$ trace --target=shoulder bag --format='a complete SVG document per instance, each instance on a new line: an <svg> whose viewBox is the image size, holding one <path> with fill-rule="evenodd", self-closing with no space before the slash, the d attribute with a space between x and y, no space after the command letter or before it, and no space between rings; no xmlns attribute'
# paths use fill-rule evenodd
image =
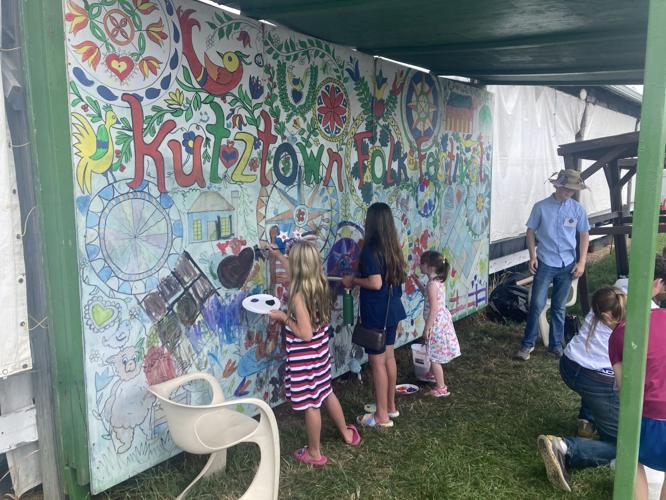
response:
<svg viewBox="0 0 666 500"><path fill-rule="evenodd" d="M360 317L352 333L352 342L355 344L370 350L381 351L385 345L388 316L392 294L392 285L389 285L389 290L383 330L368 328L362 325Z"/></svg>

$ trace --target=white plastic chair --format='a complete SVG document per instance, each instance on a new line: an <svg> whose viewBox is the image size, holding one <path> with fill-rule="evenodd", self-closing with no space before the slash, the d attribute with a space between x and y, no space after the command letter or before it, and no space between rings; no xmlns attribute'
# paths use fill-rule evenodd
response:
<svg viewBox="0 0 666 500"><path fill-rule="evenodd" d="M549 344L549 323L547 317L547 312L549 311L552 299L548 298L544 307L539 317L538 324L538 329L544 345L547 348ZM578 277L572 281L565 307L571 307L576 303L577 297L577 293ZM530 287L528 294L528 299L531 303L532 291L532 287Z"/></svg>
<svg viewBox="0 0 666 500"><path fill-rule="evenodd" d="M217 381L212 375L205 373L192 373L150 387L149 391L157 397L165 413L173 441L184 451L195 454L212 454L200 473L176 499L182 500L197 482L202 478L224 470L226 466L226 449L242 442L254 442L259 446L261 454L259 467L249 488L241 498L249 500L278 499L280 452L278 428L272 409L262 400L254 398L244 398L225 401L223 393ZM179 403L170 399L171 394L181 386L197 380L206 380L212 388L212 400L210 404L196 406ZM240 404L254 405L260 411L260 421L231 409Z"/></svg>

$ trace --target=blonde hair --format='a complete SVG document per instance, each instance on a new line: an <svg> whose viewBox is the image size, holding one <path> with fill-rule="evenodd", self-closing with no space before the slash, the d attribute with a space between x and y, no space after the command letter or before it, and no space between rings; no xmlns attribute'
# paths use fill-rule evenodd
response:
<svg viewBox="0 0 666 500"><path fill-rule="evenodd" d="M305 305L313 326L329 323L331 318L331 297L328 283L324 274L319 252L313 243L299 239L291 248L288 255L290 279L290 296L288 306L288 316L295 318L294 304L293 299L298 293L302 294Z"/></svg>
<svg viewBox="0 0 666 500"><path fill-rule="evenodd" d="M611 286L604 286L599 289L593 294L591 304L594 315L592 320L585 346L587 352L589 349L589 345L593 337L597 325L602 319L602 313L609 313L614 321L619 322L623 320L625 316L626 302L626 295L620 290Z"/></svg>

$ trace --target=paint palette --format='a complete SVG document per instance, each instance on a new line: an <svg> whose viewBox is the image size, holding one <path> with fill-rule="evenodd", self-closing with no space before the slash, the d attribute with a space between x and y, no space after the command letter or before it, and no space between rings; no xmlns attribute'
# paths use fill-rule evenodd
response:
<svg viewBox="0 0 666 500"><path fill-rule="evenodd" d="M258 314L268 314L274 310L279 310L281 303L278 298L267 294L257 294L246 297L241 304L246 310Z"/></svg>
<svg viewBox="0 0 666 500"><path fill-rule="evenodd" d="M413 384L398 384L400 385L396 385L396 393L402 395L408 395L413 394L419 391L419 387Z"/></svg>

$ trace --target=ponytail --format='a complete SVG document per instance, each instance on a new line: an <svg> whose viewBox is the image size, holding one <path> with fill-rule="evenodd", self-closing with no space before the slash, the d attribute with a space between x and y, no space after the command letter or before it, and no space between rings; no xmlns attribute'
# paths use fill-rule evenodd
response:
<svg viewBox="0 0 666 500"><path fill-rule="evenodd" d="M591 303L592 309L594 315L590 327L585 345L586 351L589 351L589 346L598 324L602 319L602 313L609 313L616 322L623 320L625 316L626 302L626 295L620 290L614 287L608 286L604 286L599 289L593 294Z"/></svg>
<svg viewBox="0 0 666 500"><path fill-rule="evenodd" d="M450 270L450 266L447 260L438 251L428 250L422 254L420 262L433 268L435 273L435 279L444 282L447 280Z"/></svg>

